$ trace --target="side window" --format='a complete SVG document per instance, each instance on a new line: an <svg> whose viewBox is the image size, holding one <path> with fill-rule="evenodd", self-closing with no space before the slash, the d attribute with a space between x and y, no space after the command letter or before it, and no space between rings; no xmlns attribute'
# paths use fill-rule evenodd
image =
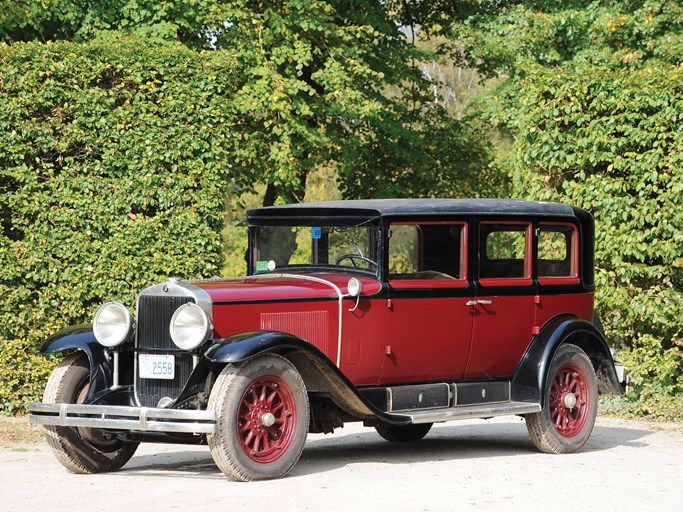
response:
<svg viewBox="0 0 683 512"><path fill-rule="evenodd" d="M392 225L390 232L391 234L389 246L389 273L393 278L418 272L419 266L420 231L418 225Z"/></svg>
<svg viewBox="0 0 683 512"><path fill-rule="evenodd" d="M526 279L530 278L530 263L529 259L530 251L530 224L524 223L491 223L485 222L480 224L479 273L480 279L494 279L507 278Z"/></svg>
<svg viewBox="0 0 683 512"><path fill-rule="evenodd" d="M545 278L574 278L578 277L577 268L577 232L575 226L568 224L540 224L538 239L538 278Z"/></svg>
<svg viewBox="0 0 683 512"><path fill-rule="evenodd" d="M464 244L466 231L464 223L417 223L413 224L392 224L390 228L389 251L389 279L403 281L414 280L464 280L465 276Z"/></svg>

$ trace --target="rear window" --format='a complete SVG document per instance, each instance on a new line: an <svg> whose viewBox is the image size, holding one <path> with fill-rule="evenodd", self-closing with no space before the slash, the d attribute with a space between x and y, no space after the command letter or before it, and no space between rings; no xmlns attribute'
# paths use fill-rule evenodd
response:
<svg viewBox="0 0 683 512"><path fill-rule="evenodd" d="M543 223L539 225L538 246L538 278L578 278L577 262L578 248L576 226L569 224L557 224Z"/></svg>

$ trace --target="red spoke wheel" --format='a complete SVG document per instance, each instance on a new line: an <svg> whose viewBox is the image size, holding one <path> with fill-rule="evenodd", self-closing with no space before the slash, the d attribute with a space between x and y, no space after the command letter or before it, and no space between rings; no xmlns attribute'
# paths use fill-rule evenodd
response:
<svg viewBox="0 0 683 512"><path fill-rule="evenodd" d="M550 418L557 432L564 437L572 437L580 433L586 421L591 403L591 398L588 392L587 378L582 369L575 364L570 363L560 368L550 386L548 407L550 408Z"/></svg>
<svg viewBox="0 0 683 512"><path fill-rule="evenodd" d="M100 473L118 470L132 457L138 446L137 442L122 441L110 436L106 436L100 429L46 425L44 427L46 440L60 463L70 471L76 473ZM54 370L48 381L43 398L44 403L81 403L88 397L90 371L88 359L84 352L76 352L65 357Z"/></svg>
<svg viewBox="0 0 683 512"><path fill-rule="evenodd" d="M238 412L238 435L243 449L252 460L263 463L272 462L285 452L292 440L296 427L296 403L292 392L285 383L281 382L279 378L274 376L267 376L255 380L243 395Z"/></svg>
<svg viewBox="0 0 683 512"><path fill-rule="evenodd" d="M217 411L217 433L208 436L208 442L214 460L223 473L232 480L243 481L279 478L288 473L300 457L308 433L309 413L308 398L304 383L296 369L286 358L271 354L256 357L239 366L228 365L220 374L211 392L208 409Z"/></svg>
<svg viewBox="0 0 683 512"><path fill-rule="evenodd" d="M553 359L549 372L546 387L546 401L544 410L539 413L526 415L527 427L531 438L538 449L546 453L573 453L581 450L591 435L597 412L597 381L593 367L585 352L575 345L565 344L558 349Z"/></svg>

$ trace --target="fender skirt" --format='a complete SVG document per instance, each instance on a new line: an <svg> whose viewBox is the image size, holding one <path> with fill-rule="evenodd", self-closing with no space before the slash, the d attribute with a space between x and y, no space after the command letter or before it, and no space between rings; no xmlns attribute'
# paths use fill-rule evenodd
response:
<svg viewBox="0 0 683 512"><path fill-rule="evenodd" d="M592 323L573 317L562 316L549 321L533 339L526 351L518 367L512 382L512 401L531 401L539 403L545 408L546 387L549 369L556 351L564 343L571 343L581 348L587 355L593 364L597 378L599 393L621 395L622 391L615 369L611 353L603 336Z"/></svg>
<svg viewBox="0 0 683 512"><path fill-rule="evenodd" d="M237 334L224 339L216 340L209 346L204 355L211 363L228 363L237 364L260 354L273 353L283 356L292 362L302 376L308 392L326 394L341 408L350 415L365 420L380 419L384 422L397 425L410 423L410 418L400 414L387 413L379 410L369 402L327 356L314 346L300 338L287 333L267 331L254 331Z"/></svg>
<svg viewBox="0 0 683 512"><path fill-rule="evenodd" d="M110 359L104 347L97 342L91 324L81 324L63 329L50 337L43 345L40 350L41 354L55 353L75 349L81 350L87 355L90 365L90 383L88 393L88 399L92 398L97 392L109 388L112 384L112 372L110 364Z"/></svg>

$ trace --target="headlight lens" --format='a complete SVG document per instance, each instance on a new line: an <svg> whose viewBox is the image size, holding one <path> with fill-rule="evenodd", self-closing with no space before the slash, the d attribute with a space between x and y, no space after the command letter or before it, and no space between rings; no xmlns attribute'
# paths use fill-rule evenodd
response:
<svg viewBox="0 0 683 512"><path fill-rule="evenodd" d="M192 350L198 347L208 339L212 326L208 316L199 306L194 303L186 303L177 309L173 315L170 324L170 332L173 342L180 348L186 350Z"/></svg>
<svg viewBox="0 0 683 512"><path fill-rule="evenodd" d="M95 316L93 324L94 333L97 340L100 344L106 347L115 347L123 343L128 337L133 329L134 323L132 315L125 306L117 302L109 302L100 307Z"/></svg>

